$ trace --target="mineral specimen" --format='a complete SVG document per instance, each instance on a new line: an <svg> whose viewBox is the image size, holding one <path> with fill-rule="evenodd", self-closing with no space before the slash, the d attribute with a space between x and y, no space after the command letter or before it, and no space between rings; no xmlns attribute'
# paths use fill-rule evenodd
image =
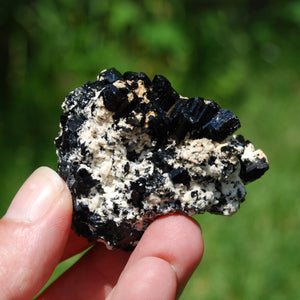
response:
<svg viewBox="0 0 300 300"><path fill-rule="evenodd" d="M179 212L190 216L207 211L216 214L231 215L237 211L246 194L245 184L259 178L268 168L268 162L264 153L260 150L255 151L254 146L241 136L232 135L240 126L239 119L230 111L222 108L214 101L197 97L189 98L180 96L165 77L157 74L152 81L143 73L126 72L122 75L115 69L103 70L94 83L89 82L71 92L66 98L62 106L64 113L61 117L61 129L59 137L55 140L58 157L58 172L67 183L72 193L74 210L72 227L78 235L85 237L90 241L104 241L109 248L132 249L137 243L148 225L156 218L163 215Z"/></svg>

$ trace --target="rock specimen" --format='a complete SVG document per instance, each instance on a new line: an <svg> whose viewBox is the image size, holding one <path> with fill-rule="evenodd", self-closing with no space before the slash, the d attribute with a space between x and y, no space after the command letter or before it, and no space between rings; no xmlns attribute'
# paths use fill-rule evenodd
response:
<svg viewBox="0 0 300 300"><path fill-rule="evenodd" d="M85 237L90 241L104 241L109 248L133 249L149 224L158 216L179 212L190 216L207 211L216 214L231 215L237 211L246 194L245 184L259 178L268 168L267 158L261 150L255 150L253 145L241 136L232 135L240 126L239 119L231 111L221 108L216 102L198 97L189 98L180 96L165 77L157 74L152 81L143 73L126 72L122 75L115 69L103 70L94 83L89 82L71 92L66 98L62 106L64 113L61 117L61 129L59 137L55 140L58 157L58 172L67 183L72 193L74 210L72 227L78 235Z"/></svg>

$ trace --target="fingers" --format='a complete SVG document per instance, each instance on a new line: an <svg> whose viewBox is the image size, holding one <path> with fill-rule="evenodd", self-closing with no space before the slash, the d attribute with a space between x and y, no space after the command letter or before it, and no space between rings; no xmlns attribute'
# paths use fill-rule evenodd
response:
<svg viewBox="0 0 300 300"><path fill-rule="evenodd" d="M0 295L5 299L30 299L38 292L47 281L61 257L66 243L71 224L72 210L72 203L69 191L65 183L55 172L48 168L43 167L36 170L26 181L17 193L6 214L0 221L0 238L1 242L0 249Z"/></svg>
<svg viewBox="0 0 300 300"><path fill-rule="evenodd" d="M131 257L129 252L107 250L103 244L98 244L41 295L41 299L63 299L67 296L73 299L104 299L107 295L109 299L124 299L125 294L127 299L172 299L180 294L190 276L202 258L203 250L203 243L200 228L192 219L179 215L175 215L158 219L149 226Z"/></svg>
<svg viewBox="0 0 300 300"><path fill-rule="evenodd" d="M118 250L115 251L107 250L105 245L98 243L89 251L73 266L49 287L38 299L75 299L104 299L110 292L117 281L131 253Z"/></svg>
<svg viewBox="0 0 300 300"><path fill-rule="evenodd" d="M136 285L143 284L143 288L139 292L136 290L130 299L146 299L143 290L149 289L153 291L149 295L149 299L174 299L171 288L176 284L177 296L181 293L186 283L201 260L203 253L203 242L199 226L190 218L180 215L176 215L161 218L152 223L146 231L137 247L130 258L121 276L117 285L111 294L111 299L122 299L122 293L124 293L124 288L128 287L135 288L131 283L135 275L136 277ZM164 293L166 298L158 297ZM164 273L164 277L160 272L160 268ZM140 270L139 275L134 273ZM152 263L155 269L151 267ZM172 281L174 277L176 281Z"/></svg>
<svg viewBox="0 0 300 300"><path fill-rule="evenodd" d="M117 251L113 252L106 249L104 245L97 245L90 251L71 269L41 296L44 299L64 299L72 293L72 299L93 299L98 296L102 298L109 294L110 299L121 299L125 295L130 295L129 299L172 299L179 295L192 273L200 261L203 253L203 243L199 226L189 218L179 215L175 215L158 219L150 225L129 260L129 252ZM34 172L23 185L15 197L6 214L0 221L0 294L6 299L23 299L32 298L48 280L56 265L62 258L66 258L85 248L89 245L85 240L77 237L70 231L72 208L71 198L68 188L56 173L50 169L43 167Z"/></svg>
<svg viewBox="0 0 300 300"><path fill-rule="evenodd" d="M81 252L89 247L93 245L93 243L89 243L86 238L81 237L77 236L73 230L70 230L70 231L64 252L61 258L61 262L62 261L71 257Z"/></svg>
<svg viewBox="0 0 300 300"><path fill-rule="evenodd" d="M177 279L173 267L166 261L157 257L143 257L137 261L128 269L122 275L117 285L107 299L108 300L124 299L124 295L126 295L126 299L136 300L135 299L151 300L158 299L171 300L175 299L177 290Z"/></svg>

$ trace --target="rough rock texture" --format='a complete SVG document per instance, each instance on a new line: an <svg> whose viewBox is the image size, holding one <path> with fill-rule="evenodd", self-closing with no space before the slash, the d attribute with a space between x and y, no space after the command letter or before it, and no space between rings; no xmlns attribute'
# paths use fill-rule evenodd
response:
<svg viewBox="0 0 300 300"><path fill-rule="evenodd" d="M152 81L143 73L126 72L122 75L114 69L102 71L95 82L89 82L71 92L66 98L62 106L64 113L61 117L61 132L56 142L58 158L58 172L67 183L73 196L73 228L78 235L86 237L90 241L104 241L109 248L133 249L149 224L158 216L179 212L190 216L207 211L216 214L231 215L237 211L246 194L245 184L259 178L268 168L267 158L261 150L255 150L253 145L241 136L232 135L240 126L239 119L230 111L219 107L216 102L197 97L189 98L180 96L165 77L156 75Z"/></svg>

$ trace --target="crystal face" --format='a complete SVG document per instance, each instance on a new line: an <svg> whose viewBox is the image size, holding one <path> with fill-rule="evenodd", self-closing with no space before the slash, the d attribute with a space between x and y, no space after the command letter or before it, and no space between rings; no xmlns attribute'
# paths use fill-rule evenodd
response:
<svg viewBox="0 0 300 300"><path fill-rule="evenodd" d="M231 215L238 210L246 195L245 184L257 179L269 168L267 158L261 150L255 150L253 145L242 137L233 134L240 126L239 118L230 111L222 108L214 101L198 97L189 98L179 95L164 76L156 75L151 82L145 73L125 72L123 75L113 68L101 72L94 83L89 82L71 92L66 98L62 106L64 113L61 117L60 123L61 131L55 141L58 157L58 172L67 183L71 191L73 199L73 220L72 227L78 235L85 237L90 241L104 241L109 248L133 249L149 224L159 216L179 212L190 216L207 211L216 214Z"/></svg>

